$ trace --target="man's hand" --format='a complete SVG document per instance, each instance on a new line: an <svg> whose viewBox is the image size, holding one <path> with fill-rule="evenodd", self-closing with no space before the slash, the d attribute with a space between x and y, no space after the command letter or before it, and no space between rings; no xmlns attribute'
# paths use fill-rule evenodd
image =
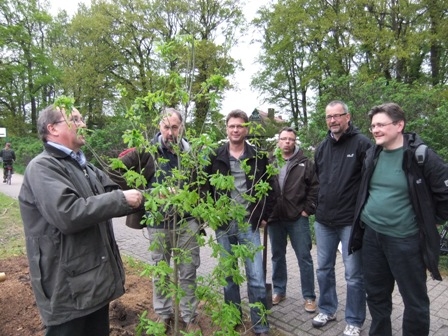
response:
<svg viewBox="0 0 448 336"><path fill-rule="evenodd" d="M132 190L127 190L123 191L125 197L127 202L132 208L136 208L140 207L141 204L143 199L143 195L141 191L134 189L130 189Z"/></svg>
<svg viewBox="0 0 448 336"><path fill-rule="evenodd" d="M260 223L260 228L265 228L267 225L267 221L266 220L262 220Z"/></svg>

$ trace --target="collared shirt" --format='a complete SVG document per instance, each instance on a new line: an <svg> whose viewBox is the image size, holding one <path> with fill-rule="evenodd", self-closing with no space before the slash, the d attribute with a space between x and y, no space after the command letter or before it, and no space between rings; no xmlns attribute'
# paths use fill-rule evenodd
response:
<svg viewBox="0 0 448 336"><path fill-rule="evenodd" d="M80 149L77 153L67 147L63 145L50 141L46 143L60 150L69 155L78 162L78 164L82 167L80 168L85 168L87 160L83 152Z"/></svg>

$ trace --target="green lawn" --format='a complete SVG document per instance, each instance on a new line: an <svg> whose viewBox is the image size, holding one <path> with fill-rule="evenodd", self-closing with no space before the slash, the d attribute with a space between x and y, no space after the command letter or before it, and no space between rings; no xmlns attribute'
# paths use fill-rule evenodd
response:
<svg viewBox="0 0 448 336"><path fill-rule="evenodd" d="M0 194L0 259L6 258L8 257L21 255L25 254L25 246L23 228L19 208L18 201L1 193Z"/></svg>

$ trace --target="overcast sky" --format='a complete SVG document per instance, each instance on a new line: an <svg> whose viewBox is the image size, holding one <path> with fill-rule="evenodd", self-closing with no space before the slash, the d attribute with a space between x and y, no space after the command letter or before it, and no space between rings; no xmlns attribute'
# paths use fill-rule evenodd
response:
<svg viewBox="0 0 448 336"><path fill-rule="evenodd" d="M259 52L259 46L249 43L254 37L250 30L247 35L239 40L239 46L232 49L232 56L237 59L241 60L245 70L236 74L231 80L234 85L239 88L236 90L228 91L225 96L221 113L225 115L233 109L241 109L250 115L255 108L259 108L265 112L270 106L262 103L262 100L255 91L251 90L249 86L251 79L258 69L255 60ZM90 5L90 0L72 0L68 1L50 0L52 14L56 14L60 10L64 9L70 14L75 12L80 1ZM244 12L249 23L255 15L257 10L264 4L269 3L269 0L247 0L244 8Z"/></svg>

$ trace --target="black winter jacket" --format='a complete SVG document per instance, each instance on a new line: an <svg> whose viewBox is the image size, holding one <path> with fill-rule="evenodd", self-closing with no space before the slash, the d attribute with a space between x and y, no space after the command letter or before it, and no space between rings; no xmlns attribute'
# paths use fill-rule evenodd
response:
<svg viewBox="0 0 448 336"><path fill-rule="evenodd" d="M372 142L355 127L351 123L346 132L337 140L333 138L329 130L327 136L317 148L315 154L315 166L319 184L318 204L315 217L317 222L331 227L352 225L356 200L361 179L361 170L366 151L372 146Z"/></svg>
<svg viewBox="0 0 448 336"><path fill-rule="evenodd" d="M283 189L281 189L278 181L278 177L275 178L275 190L277 202L269 221L270 223L281 220L296 220L301 217L301 212L304 211L309 215L314 214L317 206L317 198L319 185L316 176L313 162L303 155L303 150L298 150L289 160L289 162L284 181Z"/></svg>
<svg viewBox="0 0 448 336"><path fill-rule="evenodd" d="M410 198L417 220L419 228L422 254L427 268L434 279L442 280L438 268L438 263L440 251L440 237L436 225L442 220L448 220L448 166L435 152L428 148L423 166L419 166L415 158L415 149L424 142L414 133L404 133L404 148L403 169L407 177ZM375 146L368 151L363 167L363 176L359 192L349 246L349 254L361 248L364 230L360 221L361 212L368 197L369 182L373 173L379 154L382 150L382 146Z"/></svg>
<svg viewBox="0 0 448 336"><path fill-rule="evenodd" d="M273 183L273 178L268 178L267 173L268 160L267 156L258 152L255 147L245 143L245 159L247 159L247 163L250 167L250 172L246 176L246 185L248 190L250 190L251 195L255 194L255 188L252 187L260 180L269 182L271 189L266 197L255 203L251 203L248 209L251 215L249 220L254 230L259 227L261 221L264 220L267 222L275 204L275 196ZM219 173L223 175L230 175L231 173L228 144L225 144L217 149L216 154L211 157L211 163L206 169L206 171L209 175ZM208 189L216 201L222 195L209 184ZM223 226L224 228L229 223L224 223Z"/></svg>

